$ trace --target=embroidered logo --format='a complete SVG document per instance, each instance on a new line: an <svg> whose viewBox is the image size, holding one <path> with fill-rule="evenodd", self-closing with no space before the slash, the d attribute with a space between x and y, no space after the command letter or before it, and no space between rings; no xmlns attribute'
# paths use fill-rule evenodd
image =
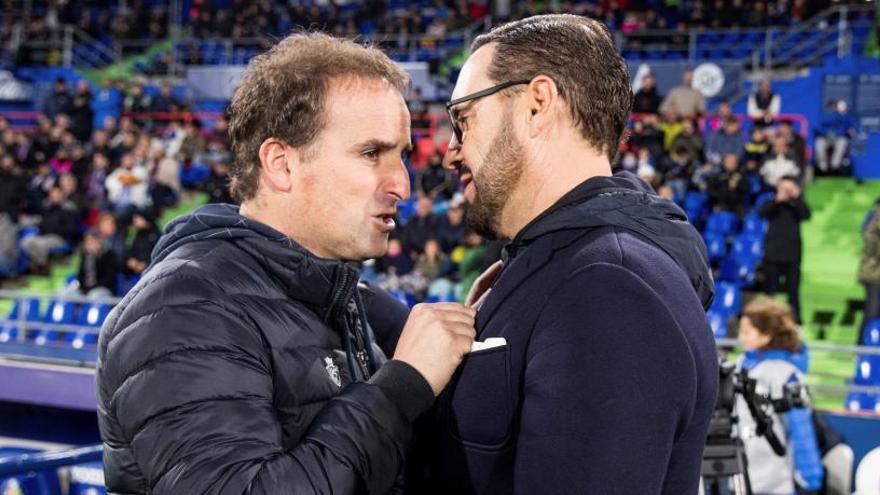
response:
<svg viewBox="0 0 880 495"><path fill-rule="evenodd" d="M336 386L341 386L341 380L340 376L339 369L330 357L327 357L323 359L325 363L325 368L330 378Z"/></svg>

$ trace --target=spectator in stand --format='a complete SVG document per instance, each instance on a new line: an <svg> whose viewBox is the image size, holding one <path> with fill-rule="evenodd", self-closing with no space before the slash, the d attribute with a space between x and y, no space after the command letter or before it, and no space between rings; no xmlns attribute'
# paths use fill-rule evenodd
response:
<svg viewBox="0 0 880 495"><path fill-rule="evenodd" d="M101 87L97 92L92 103L92 107L95 113L95 118L96 124L103 124L106 117L110 116L114 118L118 118L122 110L123 96L113 85L111 80L105 78L102 82Z"/></svg>
<svg viewBox="0 0 880 495"><path fill-rule="evenodd" d="M821 174L832 173L841 173L843 162L849 147L850 140L855 136L855 129L849 116L846 101L840 100L834 104L834 113L823 121L820 127L815 140L816 164ZM831 148L830 169L828 155Z"/></svg>
<svg viewBox="0 0 880 495"><path fill-rule="evenodd" d="M79 191L79 184L77 178L73 174L67 173L58 177L58 184L68 201L69 201L75 206L76 210L83 214L88 206L84 197ZM81 217L78 221L82 219Z"/></svg>
<svg viewBox="0 0 880 495"><path fill-rule="evenodd" d="M126 255L125 270L128 275L139 275L146 269L150 262L152 250L156 245L161 234L152 215L145 213L138 213L133 216L132 225L135 229L135 234L131 244L128 248Z"/></svg>
<svg viewBox="0 0 880 495"><path fill-rule="evenodd" d="M56 186L51 188L47 201L43 209L39 226L39 234L24 239L21 244L22 249L26 252L29 257L32 271L37 274L48 275L50 270L49 260L51 251L74 244L82 212L77 211L75 205L66 198L61 188Z"/></svg>
<svg viewBox="0 0 880 495"><path fill-rule="evenodd" d="M134 154L127 153L121 159L120 166L107 177L105 184L108 194L108 202L123 226L127 226L135 212L144 212L150 207L149 184L149 173L143 165L136 165Z"/></svg>
<svg viewBox="0 0 880 495"><path fill-rule="evenodd" d="M40 163L35 172L31 177L27 185L24 212L34 214L40 214L42 206L48 196L50 190L57 185L57 177L52 171L48 163Z"/></svg>
<svg viewBox="0 0 880 495"><path fill-rule="evenodd" d="M389 242L388 249L385 255L377 261L377 269L390 277L402 276L408 274L413 268L413 262L403 247L401 240L396 237L390 237Z"/></svg>
<svg viewBox="0 0 880 495"><path fill-rule="evenodd" d="M143 86L139 83L135 83L131 88L129 94L124 100L123 106L125 112L130 112L139 116L133 118L137 124L143 126L148 120L147 116L141 115L151 111L151 97L145 93Z"/></svg>
<svg viewBox="0 0 880 495"><path fill-rule="evenodd" d="M742 216L748 191L748 184L744 176L740 171L739 160L737 154L729 153L724 156L722 164L723 168L721 172L711 179L709 187L711 202L716 209L726 211L732 211Z"/></svg>
<svg viewBox="0 0 880 495"><path fill-rule="evenodd" d="M206 138L207 145L209 146L213 144L220 145L223 150L230 150L230 142L228 130L228 121L225 115L220 115L214 123Z"/></svg>
<svg viewBox="0 0 880 495"><path fill-rule="evenodd" d="M422 276L430 283L443 275L447 272L449 260L440 247L440 242L435 238L431 237L427 239L415 264L414 271Z"/></svg>
<svg viewBox="0 0 880 495"><path fill-rule="evenodd" d="M662 101L662 97L658 92L655 84L655 80L652 74L648 73L642 79L641 86L634 96L633 107L633 113L638 114L654 114L658 113Z"/></svg>
<svg viewBox="0 0 880 495"><path fill-rule="evenodd" d="M456 194L450 201L446 216L439 218L436 233L436 237L440 244L441 248L444 253L451 254L454 249L461 244L466 231L464 219L464 197L460 194Z"/></svg>
<svg viewBox="0 0 880 495"><path fill-rule="evenodd" d="M87 204L99 209L103 208L106 201L107 193L105 185L110 166L110 160L104 152L96 152L92 155L92 159L84 185L84 196Z"/></svg>
<svg viewBox="0 0 880 495"><path fill-rule="evenodd" d="M684 147L680 147L673 150L670 156L666 157L661 167L664 183L668 184L674 191L676 200L681 200L685 197L689 184L689 180L695 171L696 167L696 163L688 148Z"/></svg>
<svg viewBox="0 0 880 495"><path fill-rule="evenodd" d="M166 81L161 83L158 95L152 99L150 110L154 112L179 112L184 109L184 105L177 100L173 95L173 88L170 82Z"/></svg>
<svg viewBox="0 0 880 495"><path fill-rule="evenodd" d="M403 230L402 239L403 246L407 253L411 259L417 259L428 239L436 236L438 220L433 211L433 202L431 198L420 193L417 198L416 209L416 213L408 222Z"/></svg>
<svg viewBox="0 0 880 495"><path fill-rule="evenodd" d="M690 119L683 119L681 132L672 140L672 149L686 148L691 157L698 161L702 161L704 152L704 143L702 135L697 131L695 122Z"/></svg>
<svg viewBox="0 0 880 495"><path fill-rule="evenodd" d="M764 163L760 169L760 173L764 181L765 185L772 189L776 189L776 184L784 177L792 177L799 178L801 171L791 157L784 138L778 137L774 141L773 147L773 152Z"/></svg>
<svg viewBox="0 0 880 495"><path fill-rule="evenodd" d="M767 202L758 210L760 215L768 220L769 224L766 236L763 263L765 278L765 290L770 296L778 292L780 276L785 278L785 287L796 321L800 324L800 301L799 294L802 251L800 229L800 223L810 218L811 212L801 196L801 190L796 177L784 177L777 182L775 199Z"/></svg>
<svg viewBox="0 0 880 495"><path fill-rule="evenodd" d="M211 175L205 183L203 187L208 194L208 203L224 203L235 204L236 202L232 196L229 189L229 184L228 167L226 163L220 161L216 161L211 164Z"/></svg>
<svg viewBox="0 0 880 495"><path fill-rule="evenodd" d="M122 273L119 264L115 256L102 242L100 234L94 231L88 231L84 236L83 248L80 260L80 266L77 278L80 292L90 298L106 298L115 296L117 288L117 276Z"/></svg>
<svg viewBox="0 0 880 495"><path fill-rule="evenodd" d="M56 80L52 94L48 96L43 105L43 113L47 115L50 119L54 119L58 114L68 114L71 109L73 100L69 92L66 80L59 76Z"/></svg>
<svg viewBox="0 0 880 495"><path fill-rule="evenodd" d="M780 122L778 133L779 137L785 140L787 147L790 152L793 159L801 171L801 176L804 176L807 167L806 148L806 141L800 134L794 131L791 121L784 120Z"/></svg>
<svg viewBox="0 0 880 495"><path fill-rule="evenodd" d="M417 173L415 179L415 188L417 192L427 196L435 200L447 200L451 198L455 190L455 182L453 173L442 166L442 157L437 151L429 157L427 165L421 168Z"/></svg>
<svg viewBox="0 0 880 495"><path fill-rule="evenodd" d="M745 143L744 150L743 159L747 161L751 160L756 162L759 166L764 163L770 151L770 146L768 142L766 133L762 129L756 128L752 128L750 135L750 140Z"/></svg>
<svg viewBox="0 0 880 495"><path fill-rule="evenodd" d="M656 115L649 115L642 120L633 122L632 132L629 139L630 144L635 148L641 150L646 150L654 162L658 161L663 155L664 147L664 135L657 127L657 119Z"/></svg>
<svg viewBox="0 0 880 495"><path fill-rule="evenodd" d="M179 152L184 163L191 164L197 156L206 150L206 142L204 137L201 133L200 125L198 121L187 121L184 127L185 136L179 150Z"/></svg>
<svg viewBox="0 0 880 495"><path fill-rule="evenodd" d="M23 172L16 164L13 156L7 154L0 157L0 214L5 214L10 218L13 223L16 223L24 205L26 182Z"/></svg>
<svg viewBox="0 0 880 495"><path fill-rule="evenodd" d="M104 212L99 215L97 222L97 230L106 249L113 253L120 265L125 259L125 255L127 247L126 244L125 234L122 230L118 228L118 221L115 215L109 212Z"/></svg>
<svg viewBox="0 0 880 495"><path fill-rule="evenodd" d="M682 79L682 85L676 86L667 94L660 107L660 112L665 113L669 110L674 110L677 116L687 118L692 118L697 117L705 113L706 109L706 103L705 98L702 93L693 88L693 72L689 70L684 72Z"/></svg>
<svg viewBox="0 0 880 495"><path fill-rule="evenodd" d="M758 128L765 128L773 125L781 110L781 96L773 93L771 87L770 81L765 79L760 82L757 90L749 96L747 106L747 113L749 117L753 121L753 125Z"/></svg>
<svg viewBox="0 0 880 495"><path fill-rule="evenodd" d="M94 123L94 112L92 109L92 98L91 91L88 81L82 80L78 83L76 92L71 103L70 114L71 120L70 129L76 139L81 142L88 142L92 134Z"/></svg>
<svg viewBox="0 0 880 495"><path fill-rule="evenodd" d="M723 158L728 154L732 154L739 158L741 157L744 151L744 141L739 121L734 117L728 117L724 120L723 127L715 132L709 137L706 148L706 155L709 162L716 164L722 163Z"/></svg>

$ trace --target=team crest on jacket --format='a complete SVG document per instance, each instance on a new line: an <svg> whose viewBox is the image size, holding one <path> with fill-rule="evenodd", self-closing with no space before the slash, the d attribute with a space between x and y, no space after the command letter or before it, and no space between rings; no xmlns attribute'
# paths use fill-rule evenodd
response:
<svg viewBox="0 0 880 495"><path fill-rule="evenodd" d="M339 370L340 369L336 366L331 357L326 357L324 360L326 370L330 378L336 386L341 386L341 380Z"/></svg>

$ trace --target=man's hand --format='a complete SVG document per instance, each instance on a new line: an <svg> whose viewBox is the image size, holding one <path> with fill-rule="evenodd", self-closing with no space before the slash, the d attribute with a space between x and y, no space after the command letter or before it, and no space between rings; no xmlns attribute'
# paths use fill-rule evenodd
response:
<svg viewBox="0 0 880 495"><path fill-rule="evenodd" d="M465 356L469 352L476 333L474 326L476 311L457 303L417 304L412 310L398 342L394 358L407 363L417 370L426 379L436 396L442 391Z"/></svg>

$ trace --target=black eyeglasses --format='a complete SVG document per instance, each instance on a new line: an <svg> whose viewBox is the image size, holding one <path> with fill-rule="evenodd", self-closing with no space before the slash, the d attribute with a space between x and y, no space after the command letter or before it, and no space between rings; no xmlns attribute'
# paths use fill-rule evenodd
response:
<svg viewBox="0 0 880 495"><path fill-rule="evenodd" d="M456 139L461 144L463 137L463 132L458 122L457 114L453 111L453 107L462 103L474 100L494 94L509 87L522 84L529 84L532 80L518 80L505 82L460 98L447 102L446 107L452 129Z"/></svg>

